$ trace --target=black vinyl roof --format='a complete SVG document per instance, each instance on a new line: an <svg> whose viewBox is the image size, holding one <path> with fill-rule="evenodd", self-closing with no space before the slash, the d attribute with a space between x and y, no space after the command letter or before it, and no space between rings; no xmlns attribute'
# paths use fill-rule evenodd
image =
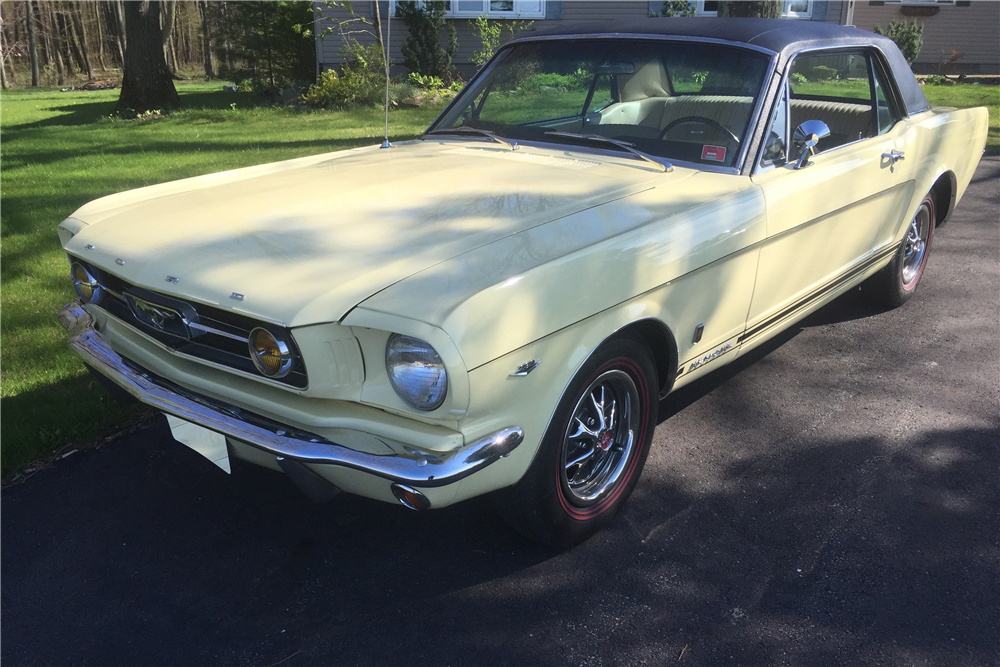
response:
<svg viewBox="0 0 1000 667"><path fill-rule="evenodd" d="M926 110L929 104L907 63L896 45L889 39L861 29L814 21L780 19L694 17L677 18L649 18L637 20L605 20L548 22L522 38L586 36L652 36L718 39L736 43L743 43L771 51L778 55L778 71L782 71L795 52L804 49L850 46L874 46L884 53L891 69L910 115Z"/></svg>

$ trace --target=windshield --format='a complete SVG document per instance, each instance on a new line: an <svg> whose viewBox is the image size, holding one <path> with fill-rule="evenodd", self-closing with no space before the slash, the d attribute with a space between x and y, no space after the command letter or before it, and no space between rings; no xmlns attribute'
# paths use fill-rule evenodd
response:
<svg viewBox="0 0 1000 667"><path fill-rule="evenodd" d="M438 132L463 126L491 131L504 139L576 144L618 150L614 145L600 145L580 137L558 136L551 132L595 135L626 142L643 152L663 159L733 167L768 67L769 57L755 51L715 44L623 39L583 39L525 42L506 49L431 128Z"/></svg>

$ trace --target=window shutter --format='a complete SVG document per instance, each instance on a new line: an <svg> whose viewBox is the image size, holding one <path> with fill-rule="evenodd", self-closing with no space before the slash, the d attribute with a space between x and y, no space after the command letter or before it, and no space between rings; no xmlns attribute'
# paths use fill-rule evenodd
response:
<svg viewBox="0 0 1000 667"><path fill-rule="evenodd" d="M828 13L829 4L829 0L814 0L812 4L812 10L811 21L825 21Z"/></svg>
<svg viewBox="0 0 1000 667"><path fill-rule="evenodd" d="M564 2L560 0L560 1L547 0L545 3L545 19L563 19Z"/></svg>

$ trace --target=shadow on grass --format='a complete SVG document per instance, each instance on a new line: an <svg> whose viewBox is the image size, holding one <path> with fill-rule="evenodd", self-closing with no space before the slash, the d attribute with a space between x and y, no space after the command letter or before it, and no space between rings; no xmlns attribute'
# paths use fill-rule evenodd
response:
<svg viewBox="0 0 1000 667"><path fill-rule="evenodd" d="M129 418L149 409L136 405L126 405L115 400L89 373L84 372L78 375L45 385L36 389L3 398L3 419L0 423L0 439L3 443L0 453L0 465L5 479L19 467L39 457L45 457L67 444L75 446L85 444L103 432L112 433Z"/></svg>
<svg viewBox="0 0 1000 667"><path fill-rule="evenodd" d="M74 102L71 98L67 98L67 104L44 107L49 111L63 112L60 115L32 122L21 124L5 125L5 129L21 129L57 126L77 126L90 124L107 117L113 113L116 101ZM256 97L242 93L208 92L185 92L178 90L182 105L181 110L229 110L235 104L237 109L248 109L260 106ZM69 96L73 93L64 93Z"/></svg>

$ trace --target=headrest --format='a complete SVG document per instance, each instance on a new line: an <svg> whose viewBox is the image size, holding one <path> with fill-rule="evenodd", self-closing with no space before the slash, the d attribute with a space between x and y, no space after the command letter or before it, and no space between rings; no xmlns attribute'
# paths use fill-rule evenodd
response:
<svg viewBox="0 0 1000 667"><path fill-rule="evenodd" d="M665 69L660 58L653 56L648 60L635 62L635 73L628 78L620 87L621 101L628 102L641 100L652 97L669 97L669 87ZM619 74L618 78L620 82L623 77Z"/></svg>

